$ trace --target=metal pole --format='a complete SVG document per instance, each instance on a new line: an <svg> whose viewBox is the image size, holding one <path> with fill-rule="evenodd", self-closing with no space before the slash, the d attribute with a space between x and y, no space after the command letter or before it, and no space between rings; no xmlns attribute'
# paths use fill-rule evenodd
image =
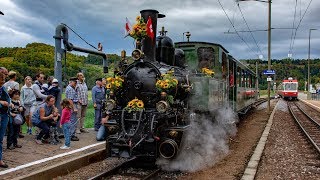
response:
<svg viewBox="0 0 320 180"><path fill-rule="evenodd" d="M258 88L259 84L258 80L259 82L258 77L258 60L256 63L256 93L257 91L256 96L257 96L256 99L260 98L259 97L258 91L259 93L259 86Z"/></svg>
<svg viewBox="0 0 320 180"><path fill-rule="evenodd" d="M269 0L268 3L268 12L269 10L268 15L268 70L271 70L271 0ZM270 81L268 81L268 113L270 113Z"/></svg>
<svg viewBox="0 0 320 180"><path fill-rule="evenodd" d="M309 37L308 52L308 78L307 82L308 80L307 87L308 85L307 90L308 90L307 95L307 99L310 100L311 98L310 89L311 91L310 87L311 83L310 78L310 47L311 35L311 31L314 30L318 30L316 29L309 29Z"/></svg>
<svg viewBox="0 0 320 180"><path fill-rule="evenodd" d="M307 99L310 100L310 41L311 33L311 29L309 29L309 37L308 52L308 84L307 82L308 88L307 87L308 90L307 95Z"/></svg>

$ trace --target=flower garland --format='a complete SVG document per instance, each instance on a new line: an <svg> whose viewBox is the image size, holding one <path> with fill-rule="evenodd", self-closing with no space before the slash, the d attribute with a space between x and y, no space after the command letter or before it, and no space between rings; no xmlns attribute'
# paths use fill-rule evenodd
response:
<svg viewBox="0 0 320 180"><path fill-rule="evenodd" d="M129 102L128 103L126 107L125 108L126 110L130 112L133 111L140 111L144 109L144 105L143 101L136 98L134 99Z"/></svg>
<svg viewBox="0 0 320 180"><path fill-rule="evenodd" d="M211 70L207 68L202 68L202 74L203 72L206 76L211 77L215 76L214 75L214 72Z"/></svg>
<svg viewBox="0 0 320 180"><path fill-rule="evenodd" d="M137 40L140 40L147 36L146 29L146 23L144 21L143 17L137 16L136 19L136 25L135 23L132 29L129 34L131 37Z"/></svg>
<svg viewBox="0 0 320 180"><path fill-rule="evenodd" d="M111 77L108 77L107 79L107 83L106 88L113 91L117 90L117 89L122 87L124 81L121 77L117 76L115 78Z"/></svg>
<svg viewBox="0 0 320 180"><path fill-rule="evenodd" d="M170 70L172 71L168 71L166 74L162 74L162 79L157 80L156 84L156 88L160 91L164 91L169 90L172 88L176 87L178 84L178 80L174 78L173 73L174 75L174 70Z"/></svg>
<svg viewBox="0 0 320 180"><path fill-rule="evenodd" d="M174 70L171 70L166 73L161 75L162 77L162 78L157 80L156 85L157 90L164 93L163 95L165 95L166 99L169 103L173 103L174 99L173 95L171 94L169 94L172 89L172 88L176 88L178 84L178 80L174 78Z"/></svg>

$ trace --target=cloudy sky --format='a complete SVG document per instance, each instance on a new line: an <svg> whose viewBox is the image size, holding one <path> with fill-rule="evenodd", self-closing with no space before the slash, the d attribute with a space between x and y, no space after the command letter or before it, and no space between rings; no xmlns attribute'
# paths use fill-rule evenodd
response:
<svg viewBox="0 0 320 180"><path fill-rule="evenodd" d="M261 53L265 61L267 57L267 31L256 31L251 34L247 32L229 33L225 32L248 31L247 24L251 30L266 30L268 21L268 4L261 2L240 2L238 7L235 0L165 0L159 1L147 0L56 0L0 0L0 9L5 15L0 17L0 47L11 47L18 46L23 47L30 42L41 42L54 45L54 35L56 26L61 23L65 23L83 37L87 41L96 46L99 41L104 45L104 52L120 54L123 49L131 52L134 46L133 39L129 37L124 38L124 26L126 16L133 25L139 11L145 9L156 9L167 17L158 21L158 29L163 26L168 30L168 34L175 42L183 40L183 32L190 31L192 41L206 41L222 44L236 59L257 58ZM320 0L273 0L272 7L272 28L290 28L299 26L297 31L290 29L272 29L271 58L279 59L286 58L291 49L293 59L307 58L308 48L309 28L319 29L311 32L311 58L320 58ZM87 48L92 48L70 31L69 39L74 45ZM311 3L307 11L306 10L310 2Z"/></svg>

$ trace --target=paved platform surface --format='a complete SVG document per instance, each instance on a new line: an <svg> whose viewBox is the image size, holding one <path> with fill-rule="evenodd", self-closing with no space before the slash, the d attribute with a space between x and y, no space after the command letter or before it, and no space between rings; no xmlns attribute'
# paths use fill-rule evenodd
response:
<svg viewBox="0 0 320 180"><path fill-rule="evenodd" d="M40 145L35 143L35 135L27 135L23 138L18 138L18 144L22 145L22 148L17 148L13 150L7 149L6 141L6 137L5 135L3 146L3 158L4 162L8 164L10 168L0 168L0 179L2 179L1 176L16 171L23 169L26 167L30 167L34 165L41 166L41 163L48 164L51 160L59 161L79 155L80 152L86 153L97 149L98 148L104 148L103 142L96 142L96 133L93 129L89 129L89 133L82 133L77 135L80 140L78 141L71 141L71 148L67 150L61 150L60 148L64 143L64 139L59 139L63 142L56 145L52 144L46 144Z"/></svg>

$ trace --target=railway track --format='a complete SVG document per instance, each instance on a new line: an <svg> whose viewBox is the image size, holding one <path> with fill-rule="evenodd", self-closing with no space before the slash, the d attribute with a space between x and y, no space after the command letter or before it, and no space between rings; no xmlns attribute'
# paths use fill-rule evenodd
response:
<svg viewBox="0 0 320 180"><path fill-rule="evenodd" d="M298 106L296 102L288 102L288 107L292 116L293 116L296 122L304 134L308 139L309 141L317 151L319 155L320 153L320 124L306 113L305 111Z"/></svg>
<svg viewBox="0 0 320 180"><path fill-rule="evenodd" d="M265 98L261 98L259 99L255 102L253 106L256 107L263 103L269 101Z"/></svg>
<svg viewBox="0 0 320 180"><path fill-rule="evenodd" d="M91 178L88 179L93 180L112 179L138 179L147 180L155 177L160 173L160 169L158 168L147 168L149 169L143 168L137 168L133 166L136 162L136 158L133 158L126 161L111 169L101 173Z"/></svg>

